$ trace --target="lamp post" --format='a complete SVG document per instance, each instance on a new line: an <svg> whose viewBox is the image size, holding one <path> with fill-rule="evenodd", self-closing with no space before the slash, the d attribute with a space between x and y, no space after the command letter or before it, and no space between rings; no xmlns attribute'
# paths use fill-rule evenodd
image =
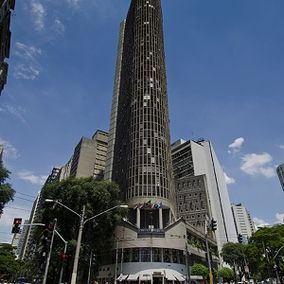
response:
<svg viewBox="0 0 284 284"><path fill-rule="evenodd" d="M106 210L98 214L87 219L85 219L85 212L86 208L84 204L83 206L81 215L67 206L63 204L57 200L49 199L45 199L45 202L53 202L65 208L76 215L80 218L80 223L77 240L76 249L73 266L73 268L71 280L71 284L76 284L78 266L80 250L81 246L82 235L85 224L90 221L101 215L102 215L119 207L122 208L128 208L128 205L117 205Z"/></svg>
<svg viewBox="0 0 284 284"><path fill-rule="evenodd" d="M284 245L280 247L273 258L275 268L276 276L277 284L281 283L279 275L278 268L276 261L276 259L279 253L284 247Z"/></svg>

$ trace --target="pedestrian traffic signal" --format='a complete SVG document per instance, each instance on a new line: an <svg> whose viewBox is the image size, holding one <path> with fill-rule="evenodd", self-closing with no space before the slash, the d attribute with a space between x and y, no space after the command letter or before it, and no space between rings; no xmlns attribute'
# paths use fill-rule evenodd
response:
<svg viewBox="0 0 284 284"><path fill-rule="evenodd" d="M22 218L14 218L13 226L12 228L12 232L13 234L17 234L20 233L20 227L22 222Z"/></svg>
<svg viewBox="0 0 284 284"><path fill-rule="evenodd" d="M242 234L238 234L238 241L241 245L243 242L243 238Z"/></svg>
<svg viewBox="0 0 284 284"><path fill-rule="evenodd" d="M48 252L49 250L51 240L54 227L54 224L52 223L47 223L44 230L42 234L41 241L41 251L44 252ZM45 255L44 253L43 255Z"/></svg>
<svg viewBox="0 0 284 284"><path fill-rule="evenodd" d="M218 230L217 229L217 221L212 218L211 221L211 222L210 226L212 231Z"/></svg>
<svg viewBox="0 0 284 284"><path fill-rule="evenodd" d="M59 257L60 261L63 263L67 263L70 256L71 255L66 254L68 253L60 252Z"/></svg>

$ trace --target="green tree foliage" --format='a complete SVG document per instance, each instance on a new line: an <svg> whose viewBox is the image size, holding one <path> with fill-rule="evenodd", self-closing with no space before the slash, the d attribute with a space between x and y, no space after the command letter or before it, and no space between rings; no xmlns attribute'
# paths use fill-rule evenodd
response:
<svg viewBox="0 0 284 284"><path fill-rule="evenodd" d="M22 264L22 262L17 260L13 251L13 247L9 244L2 244L0 247L0 278L3 279L10 280L14 280L15 276L19 271Z"/></svg>
<svg viewBox="0 0 284 284"><path fill-rule="evenodd" d="M97 181L92 178L69 178L69 179L46 185L43 189L42 199L51 199L59 201L81 215L83 205L86 205L86 218L89 218L121 203L119 200L119 189L117 185L111 182L103 181ZM80 265L81 271L88 268L89 257L90 251L95 252L97 264L110 253L114 239L113 235L115 227L121 219L122 215L127 212L120 208L101 215L93 221L87 222L84 228L80 258ZM57 217L57 229L66 241L68 239L69 253L71 256L71 262L74 255L80 218L63 207L52 203L45 203L42 218L42 222L47 223L51 222ZM56 239L54 251L54 256L52 260L51 275L55 275L59 273L60 266L58 256L62 250L63 245L62 241Z"/></svg>
<svg viewBox="0 0 284 284"><path fill-rule="evenodd" d="M205 265L197 263L196 263L192 266L191 271L191 275L196 275L204 277L202 278L204 279L208 279L209 275L209 271L207 267Z"/></svg>
<svg viewBox="0 0 284 284"><path fill-rule="evenodd" d="M260 280L272 277L273 279L275 276L275 272L274 267L276 262L278 265L280 275L284 274L283 266L284 248L284 225L277 225L275 226L262 228L255 232L250 239L248 244L228 243L224 245L221 254L225 262L229 264L231 267L236 268L241 271L241 274L244 273L244 267L247 265L250 271L250 275L256 280ZM275 257L276 253L278 257Z"/></svg>
<svg viewBox="0 0 284 284"><path fill-rule="evenodd" d="M231 280L235 280L235 275L233 270L227 267L223 267L218 270L218 277L222 277L224 282L230 282Z"/></svg>
<svg viewBox="0 0 284 284"><path fill-rule="evenodd" d="M249 261L257 265L259 273L259 278L265 278L274 277L274 266L277 262L280 275L284 275L283 265L284 249L284 225L279 224L272 227L265 227L260 229L252 235L249 242L249 246L254 247L253 259L249 254Z"/></svg>
<svg viewBox="0 0 284 284"><path fill-rule="evenodd" d="M226 243L223 247L221 252L221 256L222 256L224 261L232 267L238 266L243 267L244 265L244 260L243 245L238 243Z"/></svg>
<svg viewBox="0 0 284 284"><path fill-rule="evenodd" d="M9 203L8 202L13 200L13 197L15 193L14 189L12 188L10 184L5 181L9 178L9 176L10 172L3 166L3 163L0 159L0 216L1 214L5 204Z"/></svg>

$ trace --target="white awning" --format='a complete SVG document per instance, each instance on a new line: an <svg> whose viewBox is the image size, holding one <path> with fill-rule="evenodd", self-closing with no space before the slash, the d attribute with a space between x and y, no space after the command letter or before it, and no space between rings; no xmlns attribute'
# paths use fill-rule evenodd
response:
<svg viewBox="0 0 284 284"><path fill-rule="evenodd" d="M165 277L170 281L176 281L176 279L173 274L171 270L169 269L165 269Z"/></svg>
<svg viewBox="0 0 284 284"><path fill-rule="evenodd" d="M184 282L186 277L184 275L177 271L172 269L168 269L167 268L163 269L150 269L138 272L139 273L133 274L131 274L124 280L129 281L135 281L139 278L140 281L151 281L153 276L161 275L161 277L165 277L168 281L175 281Z"/></svg>
<svg viewBox="0 0 284 284"><path fill-rule="evenodd" d="M174 271L176 272L173 272L174 277L180 282L185 281L185 279L182 274L179 274L181 273Z"/></svg>
<svg viewBox="0 0 284 284"><path fill-rule="evenodd" d="M121 274L117 279L118 281L122 281L126 280L126 279L128 276L128 274L124 275Z"/></svg>
<svg viewBox="0 0 284 284"><path fill-rule="evenodd" d="M139 275L139 280L142 281L151 281L152 277L152 274L147 273L143 273Z"/></svg>
<svg viewBox="0 0 284 284"><path fill-rule="evenodd" d="M139 274L129 274L128 279L127 277L127 281L136 281L138 278Z"/></svg>

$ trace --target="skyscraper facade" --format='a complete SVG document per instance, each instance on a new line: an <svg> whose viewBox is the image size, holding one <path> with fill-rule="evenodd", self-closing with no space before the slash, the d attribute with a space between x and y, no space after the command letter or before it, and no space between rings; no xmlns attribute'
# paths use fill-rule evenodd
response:
<svg viewBox="0 0 284 284"><path fill-rule="evenodd" d="M277 169L277 174L281 185L284 192L284 164L282 164L278 166Z"/></svg>
<svg viewBox="0 0 284 284"><path fill-rule="evenodd" d="M176 202L172 174L168 105L165 60L164 52L162 12L160 0L132 0L130 6L126 20L121 23L117 58L114 90L113 95L105 178L116 182L120 185L121 197L129 206L129 218L116 228L117 248L123 255L120 259L121 269L119 273L126 275L128 280L143 280L143 276L152 278L154 273L160 277L166 277L163 269L170 268L174 270L168 278L172 277L175 281L181 274L186 275L185 260L186 230L183 220L176 220ZM107 263L101 270L100 278L114 270L117 273L114 263ZM157 269L150 273L148 269ZM179 280L184 282L184 277Z"/></svg>
<svg viewBox="0 0 284 284"><path fill-rule="evenodd" d="M5 84L6 84L8 71L8 63L4 61L6 60L4 59L9 58L10 52L10 43L11 35L10 28L11 10L14 10L15 6L15 0L0 0L0 96L3 89Z"/></svg>
<svg viewBox="0 0 284 284"><path fill-rule="evenodd" d="M175 203L172 185L169 125L168 106L167 97L162 22L162 15L160 1L132 1L124 27L124 31L120 34L123 38L123 46L119 49L121 61L120 69L118 73L119 79L115 84L119 84L117 110L112 110L117 113L116 119L115 138L112 171L110 178L118 182L124 190L123 197L135 204L138 199L156 196L162 198L170 206Z"/></svg>
<svg viewBox="0 0 284 284"><path fill-rule="evenodd" d="M174 175L176 181L178 201L179 215L190 217L189 221L191 224L202 228L207 217L214 218L217 222L217 229L215 233L219 251L220 252L224 244L228 242L237 242L237 236L231 209L231 205L227 188L224 174L212 145L209 141L202 139L196 142L192 140L187 141L180 139L172 145L172 152ZM194 195L199 195L199 199ZM186 198L185 202L181 198ZM187 197L191 194L190 198Z"/></svg>
<svg viewBox="0 0 284 284"><path fill-rule="evenodd" d="M0 160L1 162L3 158L4 146L2 145L0 145Z"/></svg>
<svg viewBox="0 0 284 284"><path fill-rule="evenodd" d="M77 177L77 178L82 177L89 177L93 176L95 179L100 180L104 179L104 174L106 158L107 144L108 137L108 133L107 133L98 129L94 135L93 134L92 139L83 137L75 148L74 153L72 159L70 170L70 176ZM66 168L61 169L66 171Z"/></svg>
<svg viewBox="0 0 284 284"><path fill-rule="evenodd" d="M232 208L233 215L237 233L238 235L242 235L242 238L243 242L247 242L249 238L255 231L255 228L254 223L247 209L240 203L238 204L232 204L231 208Z"/></svg>

